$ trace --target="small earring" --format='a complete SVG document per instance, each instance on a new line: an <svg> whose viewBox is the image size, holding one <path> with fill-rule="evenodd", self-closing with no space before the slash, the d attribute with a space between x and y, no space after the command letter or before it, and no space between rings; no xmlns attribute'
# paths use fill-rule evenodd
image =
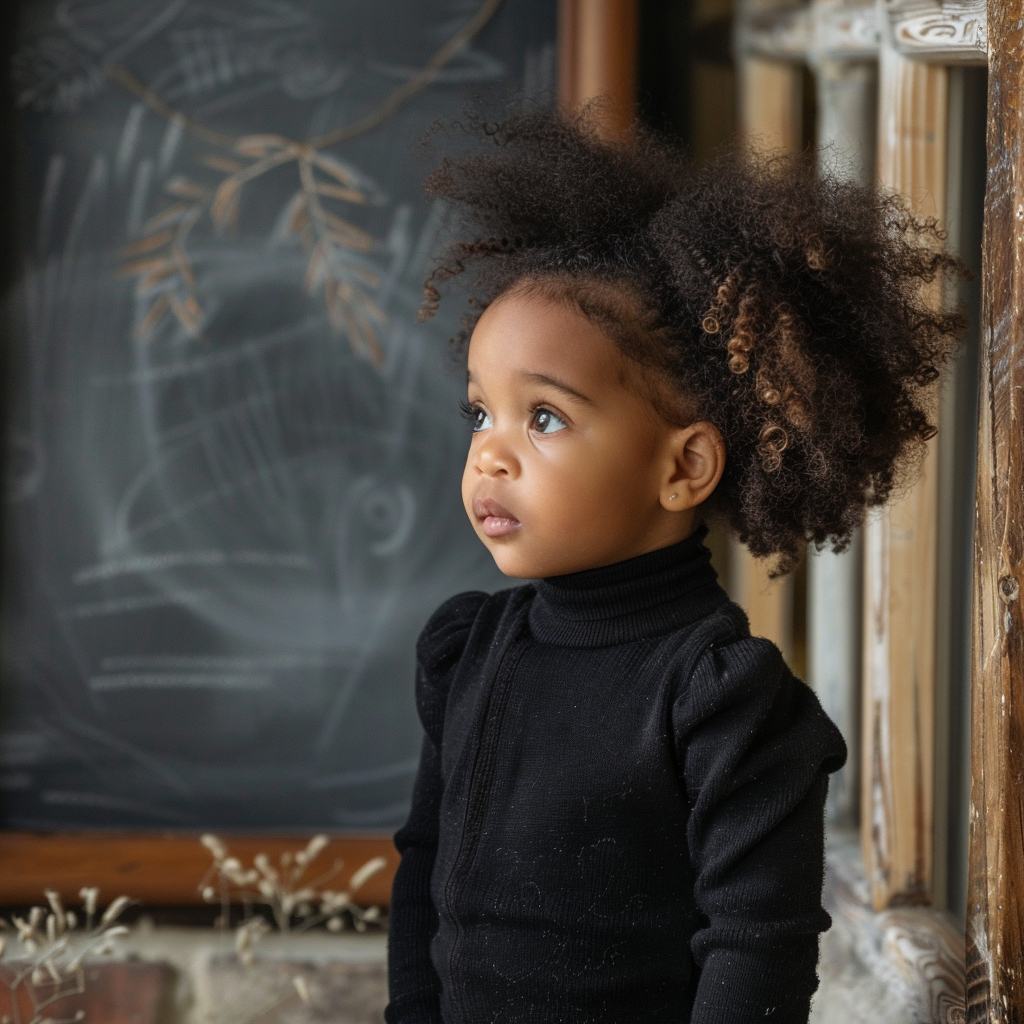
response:
<svg viewBox="0 0 1024 1024"><path fill-rule="evenodd" d="M679 496L675 493L673 493L673 494L669 496L669 501L674 500Z"/></svg>

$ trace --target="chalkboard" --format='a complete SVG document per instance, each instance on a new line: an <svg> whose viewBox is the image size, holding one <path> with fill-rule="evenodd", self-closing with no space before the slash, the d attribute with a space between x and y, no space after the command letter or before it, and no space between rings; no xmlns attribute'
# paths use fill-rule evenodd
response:
<svg viewBox="0 0 1024 1024"><path fill-rule="evenodd" d="M414 640L434 607L454 592L508 585L471 531L458 492L469 432L456 407L464 385L445 348L463 307L455 298L435 321L417 326L414 317L446 212L422 196L421 181L431 162L416 144L434 119L456 117L468 106L544 101L553 89L555 5L553 0L66 0L22 3L13 71L19 133L14 202L19 222L17 277L5 308L9 336L0 754L0 826L10 829L320 829L343 833L389 833L406 815L421 737L413 700Z"/></svg>

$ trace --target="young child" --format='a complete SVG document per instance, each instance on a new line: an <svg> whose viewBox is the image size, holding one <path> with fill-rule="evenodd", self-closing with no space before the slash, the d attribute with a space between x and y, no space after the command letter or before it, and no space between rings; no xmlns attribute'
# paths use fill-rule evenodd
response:
<svg viewBox="0 0 1024 1024"><path fill-rule="evenodd" d="M467 515L504 574L538 581L494 594L460 593L437 610L419 638L416 700L425 735L409 820L394 838L402 859L393 887L389 944L390 1024L723 1024L807 1022L822 930L823 812L828 777L847 757L841 736L771 642L750 636L746 614L719 587L704 541L710 519L723 523L758 557L776 556L775 575L791 571L808 543L844 550L868 506L881 504L912 474L928 437L927 392L963 327L960 313L938 310L926 283L956 272L959 264L934 246L935 224L917 224L893 196L816 175L798 162L728 155L697 171L670 145L641 130L621 144L601 141L590 116L532 113L471 127L484 147L435 170L427 189L467 212L465 231L427 281L427 315L438 305L437 284L466 270L475 280L465 332L471 441L462 488Z"/></svg>

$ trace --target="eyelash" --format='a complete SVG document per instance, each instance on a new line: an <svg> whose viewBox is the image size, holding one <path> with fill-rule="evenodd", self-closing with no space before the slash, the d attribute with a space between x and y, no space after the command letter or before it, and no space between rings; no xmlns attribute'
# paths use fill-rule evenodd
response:
<svg viewBox="0 0 1024 1024"><path fill-rule="evenodd" d="M531 425L535 420L539 411L545 411L556 417L560 422L568 424L568 421L564 415L556 412L545 403L537 403L530 408L530 419ZM460 415L471 425L475 424L478 408L478 406L472 404L465 400L459 400Z"/></svg>

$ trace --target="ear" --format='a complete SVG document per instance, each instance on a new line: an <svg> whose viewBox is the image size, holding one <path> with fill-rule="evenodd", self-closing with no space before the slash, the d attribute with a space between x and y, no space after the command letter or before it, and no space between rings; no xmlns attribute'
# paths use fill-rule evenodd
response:
<svg viewBox="0 0 1024 1024"><path fill-rule="evenodd" d="M664 468L660 489L660 502L663 508L671 512L691 509L703 503L712 493L720 480L725 468L726 450L724 441L718 429L710 422L700 421L683 428L674 429L666 439Z"/></svg>

